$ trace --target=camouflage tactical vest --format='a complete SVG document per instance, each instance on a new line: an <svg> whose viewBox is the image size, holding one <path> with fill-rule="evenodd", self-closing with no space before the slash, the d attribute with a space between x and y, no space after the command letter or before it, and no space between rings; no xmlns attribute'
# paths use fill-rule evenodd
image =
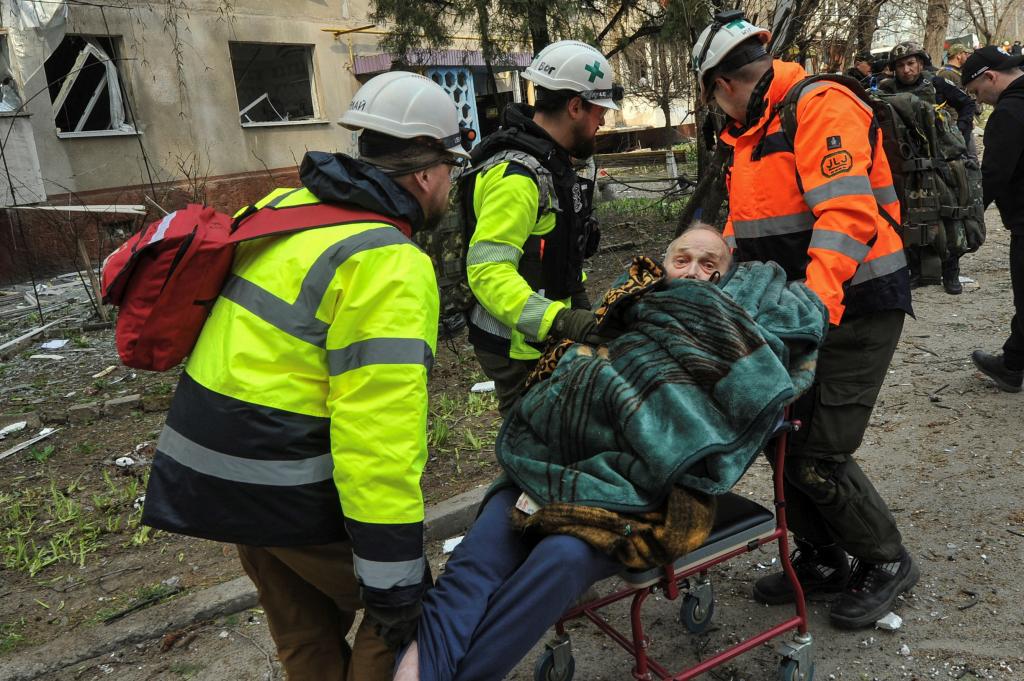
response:
<svg viewBox="0 0 1024 681"><path fill-rule="evenodd" d="M538 159L521 150L505 150L474 166L459 181L448 212L439 225L433 230L422 230L413 234L413 240L432 260L439 289L440 307L440 316L443 320L451 315L468 312L474 305L475 300L468 283L466 260L473 221L472 193L465 190L472 185L467 180L469 176L482 173L505 161L512 161L524 166L537 178L539 189L539 203L538 216L551 211L558 211L558 202L551 173Z"/></svg>

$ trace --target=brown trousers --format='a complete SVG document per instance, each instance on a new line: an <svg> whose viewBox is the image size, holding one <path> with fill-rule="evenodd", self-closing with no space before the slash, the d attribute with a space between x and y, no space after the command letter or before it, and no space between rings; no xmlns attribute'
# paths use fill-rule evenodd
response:
<svg viewBox="0 0 1024 681"><path fill-rule="evenodd" d="M359 586L354 571L350 541L322 545L290 547L260 547L237 545L240 561L257 588L260 603L266 614L270 631L278 650L278 656L290 681L388 681L392 678L394 655L364 618L356 634L354 646L350 647L345 638L353 624L356 612L363 608L359 595Z"/></svg>

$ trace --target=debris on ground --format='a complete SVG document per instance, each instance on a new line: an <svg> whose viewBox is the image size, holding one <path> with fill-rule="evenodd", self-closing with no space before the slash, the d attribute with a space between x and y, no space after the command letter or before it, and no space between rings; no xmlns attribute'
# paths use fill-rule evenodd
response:
<svg viewBox="0 0 1024 681"><path fill-rule="evenodd" d="M1 453L0 454L0 461L27 448L32 445L50 436L61 429L48 427L41 429L37 435Z"/></svg>
<svg viewBox="0 0 1024 681"><path fill-rule="evenodd" d="M465 535L461 535L444 540L442 547L443 554L448 554L452 553L455 549L463 540Z"/></svg>
<svg viewBox="0 0 1024 681"><path fill-rule="evenodd" d="M898 615L892 612L890 612L875 622L876 628L888 631L892 631L899 630L903 623L903 619Z"/></svg>

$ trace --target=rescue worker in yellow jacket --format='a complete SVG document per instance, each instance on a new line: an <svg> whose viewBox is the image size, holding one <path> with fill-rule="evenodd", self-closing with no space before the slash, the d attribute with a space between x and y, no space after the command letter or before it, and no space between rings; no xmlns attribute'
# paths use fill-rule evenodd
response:
<svg viewBox="0 0 1024 681"><path fill-rule="evenodd" d="M420 600L430 581L423 551L424 504L419 480L426 460L427 378L436 346L438 295L432 263L409 238L413 231L434 227L446 211L451 169L467 160L453 100L433 81L413 73L391 72L369 80L355 95L341 123L360 133L360 160L341 154L307 152L300 167L301 188L276 190L255 205L260 212L309 215L310 230L241 243L236 253L232 272L205 325L179 383L158 445L147 492L143 522L156 528L236 544L243 567L256 585L281 661L291 681L390 679L395 650L414 637ZM357 612L365 606L365 615L351 650L345 640ZM360 214L347 219L337 208Z"/></svg>
<svg viewBox="0 0 1024 681"><path fill-rule="evenodd" d="M472 232L467 258L467 276L476 304L469 314L469 338L485 374L494 381L501 414L506 415L523 391L524 381L539 358L548 335L580 341L593 334L596 322L584 288L583 263L596 249L599 236L592 212L594 182L576 175L572 162L593 155L596 135L608 109L618 109L622 93L607 59L594 47L578 41L563 40L545 47L522 74L535 85L535 107L511 104L503 112L501 130L489 136L473 150L473 171L460 180L464 212Z"/></svg>
<svg viewBox="0 0 1024 681"><path fill-rule="evenodd" d="M734 151L729 176L729 215L724 236L734 244L736 261L775 260L793 280L803 279L827 306L831 326L820 353L814 387L796 402L791 415L805 425L792 439L785 474L790 526L798 542L793 562L806 593L839 594L829 613L834 624L848 629L869 626L892 609L899 595L914 586L920 575L883 500L854 460L911 305L908 271L902 243L889 221L900 222L899 204L879 131L872 126L872 108L840 84L823 80L801 83L807 74L798 64L772 60L765 47L771 33L748 23L738 11L720 13L695 42L694 61L704 99L715 101L730 118L719 138ZM754 588L755 599L770 604L791 601L794 595L783 573L759 579ZM780 120L783 99L799 82L795 139L790 139Z"/></svg>

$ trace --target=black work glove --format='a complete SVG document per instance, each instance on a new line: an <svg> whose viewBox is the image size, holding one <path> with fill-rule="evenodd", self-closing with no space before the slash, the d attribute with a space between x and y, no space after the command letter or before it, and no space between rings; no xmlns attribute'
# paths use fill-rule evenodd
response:
<svg viewBox="0 0 1024 681"><path fill-rule="evenodd" d="M625 331L617 325L603 325L599 330L595 314L589 310L581 309L563 309L555 317L552 325L551 334L555 337L592 345L604 345L612 341Z"/></svg>
<svg viewBox="0 0 1024 681"><path fill-rule="evenodd" d="M584 309L588 310L592 307L586 289L581 286L581 288L571 294L570 303L570 307L573 309Z"/></svg>
<svg viewBox="0 0 1024 681"><path fill-rule="evenodd" d="M405 606L390 608L375 607L367 605L365 609L365 616L374 627L378 634L392 651L398 652L415 638L421 612L421 601Z"/></svg>

